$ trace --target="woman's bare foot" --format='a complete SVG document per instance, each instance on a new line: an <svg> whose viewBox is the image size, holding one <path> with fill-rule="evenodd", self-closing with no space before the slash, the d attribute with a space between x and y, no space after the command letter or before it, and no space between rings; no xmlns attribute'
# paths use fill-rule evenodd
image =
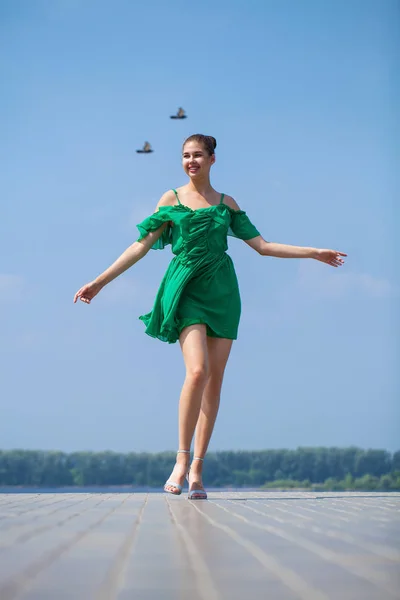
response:
<svg viewBox="0 0 400 600"><path fill-rule="evenodd" d="M179 451L177 454L176 462L172 472L168 480L164 486L164 490L172 494L177 495L181 494L183 485L188 472L189 464L189 459L190 451Z"/></svg>

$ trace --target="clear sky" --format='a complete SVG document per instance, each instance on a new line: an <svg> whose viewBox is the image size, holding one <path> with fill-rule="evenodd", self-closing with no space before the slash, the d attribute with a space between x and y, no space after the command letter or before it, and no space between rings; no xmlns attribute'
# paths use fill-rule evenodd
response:
<svg viewBox="0 0 400 600"><path fill-rule="evenodd" d="M400 446L399 359L399 280L395 269L399 256L395 233L399 183L395 168L399 155L399 3L392 0L314 0L252 1L226 0L133 2L126 0L2 0L0 8L0 62L2 91L0 97L1 218L0 228L0 447L76 450L158 451L177 448L177 402L184 374L179 345L165 344L146 336L138 316L149 311L162 276L172 256L169 249L153 252L103 291L90 306L71 302L77 289L103 271L138 235L135 225L152 211L163 192L186 182L180 163L181 142L196 131L216 136L218 144L212 182L217 189L233 196L269 241L334 248L348 253L346 266L336 270L318 262L263 258L238 239L229 240L241 287L243 309L239 335L227 368L220 413L210 449L257 449L324 445L375 447L397 450ZM134 153L148 139L155 153L147 156ZM168 119L182 105L189 117L181 122Z"/></svg>

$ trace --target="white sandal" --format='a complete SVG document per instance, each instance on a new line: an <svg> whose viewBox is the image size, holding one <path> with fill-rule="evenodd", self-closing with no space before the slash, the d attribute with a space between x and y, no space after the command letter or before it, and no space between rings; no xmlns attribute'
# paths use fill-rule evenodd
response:
<svg viewBox="0 0 400 600"><path fill-rule="evenodd" d="M168 480L164 485L164 492L174 495L180 495L182 492L183 486L171 480ZM182 453L191 455L190 454L190 450L179 450L178 449L177 454ZM172 491L168 489L165 488L168 486L173 487L178 491Z"/></svg>
<svg viewBox="0 0 400 600"><path fill-rule="evenodd" d="M207 498L207 494L205 490L203 489L196 489L192 490L189 490L188 497L188 499L193 500L206 500ZM204 461L204 458L198 457L193 457L193 460L197 460ZM189 474L190 470L189 470L186 478L189 484Z"/></svg>

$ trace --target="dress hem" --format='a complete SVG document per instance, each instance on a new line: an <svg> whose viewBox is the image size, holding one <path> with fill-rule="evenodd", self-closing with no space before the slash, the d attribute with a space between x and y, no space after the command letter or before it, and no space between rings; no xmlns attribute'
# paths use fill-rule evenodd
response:
<svg viewBox="0 0 400 600"><path fill-rule="evenodd" d="M212 338L236 340L237 336L221 334L212 329L206 320L199 318L185 318L181 320L175 331L165 329L157 333L155 332L151 332L147 326L149 319L147 315L139 316L139 320L143 321L146 326L145 333L151 337L170 344L175 343L179 340L179 337L185 327L197 324L202 324L206 325L207 336Z"/></svg>

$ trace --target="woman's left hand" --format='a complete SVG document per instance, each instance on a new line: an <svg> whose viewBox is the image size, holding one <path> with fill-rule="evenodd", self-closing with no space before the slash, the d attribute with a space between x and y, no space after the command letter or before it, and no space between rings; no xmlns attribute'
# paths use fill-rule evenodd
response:
<svg viewBox="0 0 400 600"><path fill-rule="evenodd" d="M346 257L347 254L338 251L327 249L317 249L314 258L329 265L334 267L338 267L344 264L344 260L340 257Z"/></svg>

